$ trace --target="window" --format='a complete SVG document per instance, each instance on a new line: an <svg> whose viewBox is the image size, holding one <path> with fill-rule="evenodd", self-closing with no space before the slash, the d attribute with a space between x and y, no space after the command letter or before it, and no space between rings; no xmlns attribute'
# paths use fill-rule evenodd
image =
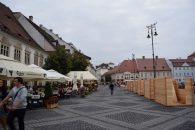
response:
<svg viewBox="0 0 195 130"><path fill-rule="evenodd" d="M29 52L25 52L25 64L29 65L30 63L30 53Z"/></svg>
<svg viewBox="0 0 195 130"><path fill-rule="evenodd" d="M14 59L18 61L21 61L21 50L17 49L15 49L14 52Z"/></svg>
<svg viewBox="0 0 195 130"><path fill-rule="evenodd" d="M165 72L163 72L163 76L165 76Z"/></svg>
<svg viewBox="0 0 195 130"><path fill-rule="evenodd" d="M43 59L44 59L43 55L40 55L39 66L41 66L42 68L43 64Z"/></svg>
<svg viewBox="0 0 195 130"><path fill-rule="evenodd" d="M147 78L147 73L145 73L145 78Z"/></svg>
<svg viewBox="0 0 195 130"><path fill-rule="evenodd" d="M37 65L38 65L38 53L35 53L34 56L34 64Z"/></svg>
<svg viewBox="0 0 195 130"><path fill-rule="evenodd" d="M2 55L9 56L9 47L5 45L1 45L1 52L0 52Z"/></svg>

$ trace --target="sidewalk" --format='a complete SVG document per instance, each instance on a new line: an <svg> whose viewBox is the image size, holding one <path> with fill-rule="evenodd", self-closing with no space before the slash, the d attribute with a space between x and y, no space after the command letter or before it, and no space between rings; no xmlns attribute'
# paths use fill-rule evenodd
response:
<svg viewBox="0 0 195 130"><path fill-rule="evenodd" d="M195 107L190 106L186 107L165 107L136 94L125 92L116 87L115 88L114 95L111 96L108 86L99 86L98 91L89 96L85 98L73 98L67 99L60 101L58 108L54 109L39 109L26 112L25 125L27 130L88 130L133 130L137 129L146 130L179 130L177 129L186 130L195 130Z"/></svg>

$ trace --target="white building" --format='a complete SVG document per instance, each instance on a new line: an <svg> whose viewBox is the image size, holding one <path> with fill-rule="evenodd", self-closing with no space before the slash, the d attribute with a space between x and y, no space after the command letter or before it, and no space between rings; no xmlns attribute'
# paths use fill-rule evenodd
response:
<svg viewBox="0 0 195 130"><path fill-rule="evenodd" d="M42 29L54 38L57 44L64 46L65 46L65 47L67 51L68 52L72 54L73 53L77 51L78 52L80 51L78 50L77 49L72 43L68 43L63 40L61 36L60 38L59 35L54 33L52 29L48 29L42 25L40 25L41 30Z"/></svg>
<svg viewBox="0 0 195 130"><path fill-rule="evenodd" d="M38 45L46 51L49 52L55 51L56 50L54 44L55 46L55 39L49 35L48 35L38 26L33 22L33 16L29 16L29 19L25 17L22 13L18 12L14 13L15 16L18 21L29 35L30 35L35 42L39 44Z"/></svg>
<svg viewBox="0 0 195 130"><path fill-rule="evenodd" d="M101 82L102 76L102 75L112 69L113 69L114 64L112 63L103 63L97 66L96 67L96 76L99 82L100 80Z"/></svg>
<svg viewBox="0 0 195 130"><path fill-rule="evenodd" d="M8 57L10 57L21 62L21 63L30 64L35 64L41 66L44 64L44 60L47 56L47 53L36 43L22 27L16 19L11 10L7 7L1 3L0 4L0 49L0 54L2 54Z"/></svg>
<svg viewBox="0 0 195 130"><path fill-rule="evenodd" d="M167 63L165 58L158 58L158 56L156 56L154 60L155 64L155 73L153 67L153 58L145 58L145 56L144 56L141 58L136 59L136 62L139 73L139 79L152 79L154 78L154 72L155 74L156 74L156 78L165 77L171 77L171 70Z"/></svg>
<svg viewBox="0 0 195 130"><path fill-rule="evenodd" d="M194 82L195 82L195 60L189 59L169 59L169 65L172 70L172 74L173 78L179 81L180 82L184 82L184 79L187 77L192 77Z"/></svg>

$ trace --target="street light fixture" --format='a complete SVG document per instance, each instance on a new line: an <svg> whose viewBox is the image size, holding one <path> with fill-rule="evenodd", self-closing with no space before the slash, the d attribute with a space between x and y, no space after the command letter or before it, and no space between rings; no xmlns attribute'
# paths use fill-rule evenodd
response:
<svg viewBox="0 0 195 130"><path fill-rule="evenodd" d="M154 49L153 40L153 36L157 36L158 35L156 31L156 26L154 26L158 23L153 23L155 24L152 24L148 26L146 26L148 29L148 33L147 38L150 38L151 36L152 42L152 48L153 62L153 68L154 74L154 78L156 78L156 66L154 56ZM154 30L153 31L153 29L154 29ZM153 32L154 32L154 33L153 34Z"/></svg>

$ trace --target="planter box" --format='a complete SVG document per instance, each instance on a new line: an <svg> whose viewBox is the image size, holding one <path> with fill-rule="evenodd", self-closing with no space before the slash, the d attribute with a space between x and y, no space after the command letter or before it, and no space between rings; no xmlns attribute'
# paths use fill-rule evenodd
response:
<svg viewBox="0 0 195 130"><path fill-rule="evenodd" d="M49 99L45 100L45 104L46 108L50 108L48 109L54 108L58 106L58 98L55 96L51 97Z"/></svg>

